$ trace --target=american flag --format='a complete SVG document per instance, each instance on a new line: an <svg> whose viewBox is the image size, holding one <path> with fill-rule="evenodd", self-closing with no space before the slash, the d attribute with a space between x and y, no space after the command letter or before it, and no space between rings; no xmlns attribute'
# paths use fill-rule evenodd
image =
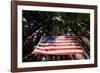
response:
<svg viewBox="0 0 100 73"><path fill-rule="evenodd" d="M32 53L35 54L39 54L54 55L71 55L80 54L84 54L83 50L82 50L81 46L78 41L78 36L42 36L38 44L35 49Z"/></svg>

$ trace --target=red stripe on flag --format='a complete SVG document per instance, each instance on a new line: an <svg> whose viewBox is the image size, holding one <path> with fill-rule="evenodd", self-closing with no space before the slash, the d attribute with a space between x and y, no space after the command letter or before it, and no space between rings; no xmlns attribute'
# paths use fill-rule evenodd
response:
<svg viewBox="0 0 100 73"><path fill-rule="evenodd" d="M38 50L49 51L60 50L80 50L80 48L61 48L51 49L47 49L35 48Z"/></svg>
<svg viewBox="0 0 100 73"><path fill-rule="evenodd" d="M61 43L55 42L57 43L40 43L37 45L42 46L80 46L79 43Z"/></svg>
<svg viewBox="0 0 100 73"><path fill-rule="evenodd" d="M67 52L63 53L53 53L43 52L35 51L34 54L44 54L48 55L46 54L51 55L71 55L80 54L84 54L84 52L69 52L65 53Z"/></svg>
<svg viewBox="0 0 100 73"><path fill-rule="evenodd" d="M37 46L37 48L46 49L53 49L66 48L80 48L80 46Z"/></svg>
<svg viewBox="0 0 100 73"><path fill-rule="evenodd" d="M54 36L57 38L78 38L78 36Z"/></svg>

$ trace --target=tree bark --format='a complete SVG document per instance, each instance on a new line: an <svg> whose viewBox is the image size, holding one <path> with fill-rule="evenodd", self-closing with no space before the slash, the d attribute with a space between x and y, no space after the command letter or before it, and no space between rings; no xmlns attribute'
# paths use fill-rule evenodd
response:
<svg viewBox="0 0 100 73"><path fill-rule="evenodd" d="M90 41L84 36L80 36L80 38L85 45L89 48L90 48Z"/></svg>

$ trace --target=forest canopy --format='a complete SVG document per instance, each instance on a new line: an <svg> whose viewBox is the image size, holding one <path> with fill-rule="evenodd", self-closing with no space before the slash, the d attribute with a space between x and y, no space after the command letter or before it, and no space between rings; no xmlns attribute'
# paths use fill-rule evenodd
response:
<svg viewBox="0 0 100 73"><path fill-rule="evenodd" d="M23 10L22 13L22 19L23 31L22 29L23 35L23 54L24 52L23 56L24 56L32 52L35 49L32 47L35 47L39 41L41 37L41 36L45 35L46 36L50 35L48 36L57 35L70 35L83 36L89 39L88 40L90 39L90 14L88 13L80 13L64 12L55 12L39 11L31 11Z"/></svg>
<svg viewBox="0 0 100 73"><path fill-rule="evenodd" d="M73 13L69 12L71 13L66 12L68 13L62 12L52 12L36 11L23 11L23 22L24 22L23 26L25 26L25 25L29 27L29 31L28 32L24 32L24 36L26 37L32 34L37 32L41 32L42 34L49 35L57 35L62 34L62 35L66 34L67 30L68 32L67 28L70 27L73 33L74 31L75 35L88 37L89 39L89 34L88 34L90 31L90 14L86 13Z"/></svg>

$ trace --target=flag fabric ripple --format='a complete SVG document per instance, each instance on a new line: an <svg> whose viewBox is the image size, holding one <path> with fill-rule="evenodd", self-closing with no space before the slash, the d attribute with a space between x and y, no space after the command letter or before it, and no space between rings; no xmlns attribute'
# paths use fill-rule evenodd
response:
<svg viewBox="0 0 100 73"><path fill-rule="evenodd" d="M84 53L81 46L78 41L78 36L42 36L38 44L35 49L32 53L35 54L39 54L54 55L68 55L83 54Z"/></svg>

